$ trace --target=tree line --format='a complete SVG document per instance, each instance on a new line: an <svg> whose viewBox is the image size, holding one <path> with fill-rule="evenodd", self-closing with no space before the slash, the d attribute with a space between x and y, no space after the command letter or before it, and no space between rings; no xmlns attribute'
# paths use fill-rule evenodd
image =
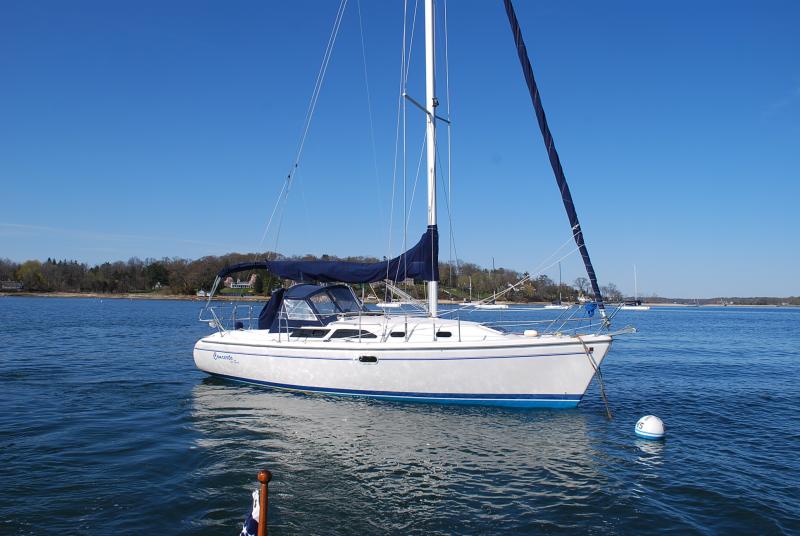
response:
<svg viewBox="0 0 800 536"><path fill-rule="evenodd" d="M193 295L200 289L209 290L218 272L227 265L266 258L266 253L231 253L221 256L208 256L193 260L178 258L146 259L132 258L128 260L91 265L73 260L58 260L49 258L45 261L31 260L20 263L7 259L0 259L0 280L21 282L26 291L43 292L144 293L157 292L181 295ZM472 300L490 299L525 278L529 274L505 268L489 269L467 262L440 263L441 297L460 301L469 299L471 291ZM540 275L502 295L501 300L526 302L533 301L556 301L560 296L563 301L575 302L581 294L591 297L589 282L585 277L578 277L572 285L557 283L545 275ZM267 296L271 290L286 283L264 270L256 270L259 276L251 293ZM378 262L377 258L366 257L306 256L290 257L302 260L341 260L353 262ZM610 283L602 289L608 301L620 301L623 297L614 283ZM425 285L409 283L402 287L415 297L424 298ZM243 279L249 278L250 273L240 274ZM287 258L270 254L272 258ZM379 295L381 286L377 285Z"/></svg>

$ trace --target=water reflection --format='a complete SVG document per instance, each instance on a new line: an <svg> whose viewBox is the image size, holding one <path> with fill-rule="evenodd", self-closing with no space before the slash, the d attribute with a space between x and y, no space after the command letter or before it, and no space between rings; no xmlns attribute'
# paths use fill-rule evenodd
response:
<svg viewBox="0 0 800 536"><path fill-rule="evenodd" d="M643 453L647 455L640 458L644 463L658 465L662 463L662 455L664 448L664 441L657 441L640 439L636 439L636 445Z"/></svg>
<svg viewBox="0 0 800 536"><path fill-rule="evenodd" d="M408 529L408 513L413 511L414 526L443 532L474 517L519 528L538 525L543 508L579 508L595 502L597 492L615 484L609 480L605 466L613 461L597 447L588 421L599 417L576 411L522 411L513 409L406 404L357 399L291 394L207 379L193 389L192 419L201 436L197 444L216 458L201 476L208 481L243 480L232 472L238 470L248 475L264 464L276 474L275 487L281 497L275 501L281 519L325 519L325 512L352 532L354 527Z"/></svg>

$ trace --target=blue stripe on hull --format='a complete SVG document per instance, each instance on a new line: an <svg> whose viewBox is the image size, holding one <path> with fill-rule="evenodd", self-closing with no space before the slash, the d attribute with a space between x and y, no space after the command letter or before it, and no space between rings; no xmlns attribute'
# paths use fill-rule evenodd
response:
<svg viewBox="0 0 800 536"><path fill-rule="evenodd" d="M496 394L427 393L359 390L301 386L250 379L216 373L209 373L213 376L234 381L265 386L277 389L321 394L375 398L394 401L448 404L477 405L530 408L573 408L577 406L583 395L566 395L544 394L531 395L519 394L512 395Z"/></svg>

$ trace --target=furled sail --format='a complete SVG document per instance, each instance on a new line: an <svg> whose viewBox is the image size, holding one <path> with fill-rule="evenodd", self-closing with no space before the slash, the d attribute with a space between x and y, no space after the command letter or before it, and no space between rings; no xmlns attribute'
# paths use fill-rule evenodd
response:
<svg viewBox="0 0 800 536"><path fill-rule="evenodd" d="M594 269L585 243L575 207L546 118L541 99L518 21L511 0L504 0L505 8L510 24L522 69L526 81L549 158L567 214L573 232L573 236L581 254L594 293L595 299L601 309L603 309L603 300Z"/></svg>
<svg viewBox="0 0 800 536"><path fill-rule="evenodd" d="M326 282L367 283L388 280L396 282L411 279L426 281L439 281L438 254L438 231L435 225L430 225L417 244L402 254L387 261L372 263L361 263L338 261L313 261L293 260L261 261L235 264L225 268L218 273L218 278L223 278L232 273L256 269L265 269L278 277L300 282Z"/></svg>

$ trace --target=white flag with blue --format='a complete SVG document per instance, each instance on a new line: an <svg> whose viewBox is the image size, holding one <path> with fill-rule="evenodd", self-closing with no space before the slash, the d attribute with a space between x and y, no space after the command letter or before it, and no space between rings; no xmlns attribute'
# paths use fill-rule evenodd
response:
<svg viewBox="0 0 800 536"><path fill-rule="evenodd" d="M256 536L258 532L259 502L259 492L257 490L252 492L252 497L253 501L251 510L244 522L240 536Z"/></svg>

